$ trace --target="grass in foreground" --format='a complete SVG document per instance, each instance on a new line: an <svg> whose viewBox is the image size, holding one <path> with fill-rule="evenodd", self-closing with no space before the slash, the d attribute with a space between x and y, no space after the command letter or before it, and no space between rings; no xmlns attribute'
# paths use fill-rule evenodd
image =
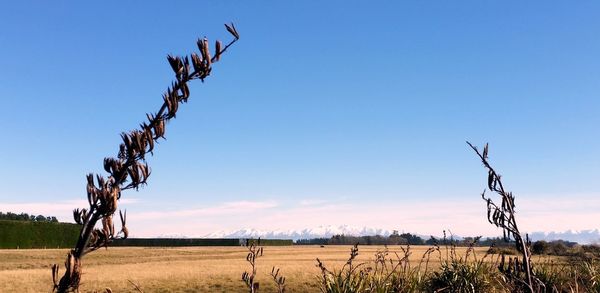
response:
<svg viewBox="0 0 600 293"><path fill-rule="evenodd" d="M410 261L411 251L410 246L403 250L403 254L395 253L391 255L387 247L377 252L373 261L365 262L357 262L358 247L354 246L347 261L340 270L330 270L319 259L321 293L335 293L434 292L471 293L482 292L545 292L600 292L600 264L596 258L542 259L532 266L536 279L536 287L532 290L526 283L517 281L522 280L522 276L512 276L523 273L514 257L492 255L487 252L482 256L478 256L474 247L468 247L465 253L459 255L455 246L434 247L427 249L416 266ZM432 255L437 255L439 266L429 270L429 266Z"/></svg>
<svg viewBox="0 0 600 293"><path fill-rule="evenodd" d="M91 255L86 260L85 280L81 285L82 293L109 287L115 292L136 292L128 280L135 282L146 292L247 292L246 286L241 280L241 273L249 269L246 260L248 250L244 247L197 247L175 248L144 248L112 247L107 250L102 249ZM273 266L278 267L282 275L286 277L286 292L320 292L321 283L318 278L321 271L316 265L317 256L330 270L340 270L347 261L351 246L300 246L272 247L265 247L264 255L257 261L257 280L260 284L260 292L276 292L276 286L270 275ZM0 292L51 292L50 264L55 263L63 258L66 250L58 249L46 250L0 250ZM384 246L361 246L359 255L354 258L357 263L373 261L375 254L383 250ZM412 246L408 259L414 269L430 246ZM429 272L439 269L443 264L433 253L428 264ZM405 247L391 246L387 250L388 255L403 255ZM565 262L565 258L555 257L543 258L560 264ZM456 248L456 256L465 256L467 248ZM484 255L488 248L473 248L477 255ZM486 262L492 261L492 256Z"/></svg>

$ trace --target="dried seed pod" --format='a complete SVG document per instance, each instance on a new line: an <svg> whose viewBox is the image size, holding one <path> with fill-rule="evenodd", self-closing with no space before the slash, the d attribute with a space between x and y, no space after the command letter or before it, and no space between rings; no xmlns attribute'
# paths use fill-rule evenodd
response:
<svg viewBox="0 0 600 293"><path fill-rule="evenodd" d="M131 186L137 188L137 187L140 183L140 179L139 170L136 165L135 165L128 167L127 171L131 180Z"/></svg>
<svg viewBox="0 0 600 293"><path fill-rule="evenodd" d="M52 269L52 275L53 283L54 287L53 288L53 292L58 286L58 280L59 266L57 264L53 264Z"/></svg>
<svg viewBox="0 0 600 293"><path fill-rule="evenodd" d="M128 158L134 158L136 155L136 149L134 145L135 143L132 138L131 135L131 134L126 133L122 133L121 136L123 140L124 146L125 144L126 154Z"/></svg>
<svg viewBox="0 0 600 293"><path fill-rule="evenodd" d="M94 233L96 236L96 240L94 244L92 245L95 246L97 248L108 245L107 244L107 236L104 232L104 231L97 229L96 230L95 228Z"/></svg>
<svg viewBox="0 0 600 293"><path fill-rule="evenodd" d="M482 155L484 159L487 159L488 157L488 143L486 143L486 145L484 147L483 153Z"/></svg>
<svg viewBox="0 0 600 293"><path fill-rule="evenodd" d="M119 159L124 159L126 156L126 148L125 143L124 145L123 143L119 145L119 149L118 156Z"/></svg>
<svg viewBox="0 0 600 293"><path fill-rule="evenodd" d="M97 189L94 185L93 178L93 174L88 174L87 179L88 183L86 189L88 200L88 201L90 204L90 206L94 204L95 204L97 197Z"/></svg>
<svg viewBox="0 0 600 293"><path fill-rule="evenodd" d="M168 92L171 90L169 89L166 94L165 92L163 95L163 97L164 103L167 109L168 115L173 111L171 110L173 106L172 107L171 101L169 97ZM169 118L171 117L173 116L169 116Z"/></svg>
<svg viewBox="0 0 600 293"><path fill-rule="evenodd" d="M145 139L147 143L148 147L147 152L153 153L154 145L154 141L152 132L151 128L148 127L144 129L144 133Z"/></svg>
<svg viewBox="0 0 600 293"><path fill-rule="evenodd" d="M202 38L204 39L198 39L197 44L197 45L202 56L202 58L206 67L206 68L210 68L211 63L210 56L208 40L207 38Z"/></svg>
<svg viewBox="0 0 600 293"><path fill-rule="evenodd" d="M205 69L202 57L196 54L197 53L192 53L191 55L192 63L195 72L199 74L205 71L204 69Z"/></svg>
<svg viewBox="0 0 600 293"><path fill-rule="evenodd" d="M126 224L126 211L123 213L120 209L119 213L122 226L125 226Z"/></svg>
<svg viewBox="0 0 600 293"><path fill-rule="evenodd" d="M156 118L155 114L147 113L146 112L146 116L148 120L149 125L151 125L155 122L154 121Z"/></svg>
<svg viewBox="0 0 600 293"><path fill-rule="evenodd" d="M183 70L183 65L181 60L180 57L175 57L171 55L168 55L167 57L168 61L177 77L181 76L181 74Z"/></svg>
<svg viewBox="0 0 600 293"><path fill-rule="evenodd" d="M96 175L96 179L98 183L98 187L100 188L104 188L106 186L105 179L101 176L97 174Z"/></svg>
<svg viewBox="0 0 600 293"><path fill-rule="evenodd" d="M176 81L175 83L174 81L168 89L168 94L169 96L172 100L172 102L179 102L179 98L178 91L179 93L180 84L184 83L185 82Z"/></svg>
<svg viewBox="0 0 600 293"><path fill-rule="evenodd" d="M122 239L127 239L128 237L128 230L126 226L123 226L121 230L122 235L123 233Z"/></svg>
<svg viewBox="0 0 600 293"><path fill-rule="evenodd" d="M72 253L69 253L67 259L65 263L65 267L71 279L73 276L75 264L75 258Z"/></svg>
<svg viewBox="0 0 600 293"><path fill-rule="evenodd" d="M240 38L240 37L233 23L230 24L232 25L225 24L225 26L228 32L234 36L236 40Z"/></svg>
<svg viewBox="0 0 600 293"><path fill-rule="evenodd" d="M494 176L493 172L490 171L488 174L488 186L490 190L494 190L493 181L494 183Z"/></svg>
<svg viewBox="0 0 600 293"><path fill-rule="evenodd" d="M203 47L204 47L203 43L203 39L198 38L196 43L199 51L201 53L202 61L205 62L206 56L205 56Z"/></svg>
<svg viewBox="0 0 600 293"><path fill-rule="evenodd" d="M182 83L181 82L180 89L182 96L182 100L183 102L187 102L187 100L190 94L189 89L186 83Z"/></svg>
<svg viewBox="0 0 600 293"><path fill-rule="evenodd" d="M110 217L104 217L102 220L103 229L103 233L106 235L110 235L110 230L109 225L107 219Z"/></svg>
<svg viewBox="0 0 600 293"><path fill-rule="evenodd" d="M173 92L172 88L169 88L167 92L163 96L164 101L168 111L167 115L167 119L168 119L176 117L176 113L178 109L178 102L176 93Z"/></svg>
<svg viewBox="0 0 600 293"><path fill-rule="evenodd" d="M221 42L218 39L215 43L215 54L214 58L217 63L220 59L221 54L222 46Z"/></svg>
<svg viewBox="0 0 600 293"><path fill-rule="evenodd" d="M126 227L126 210L124 214L122 211L119 211L120 218L121 222L121 233L123 234L122 238L125 239L128 237L128 230Z"/></svg>
<svg viewBox="0 0 600 293"><path fill-rule="evenodd" d="M74 209L73 212L73 216L74 220L77 224L82 225L83 223L81 217L81 215L79 209Z"/></svg>
<svg viewBox="0 0 600 293"><path fill-rule="evenodd" d="M107 225L110 233L109 234L112 239L114 236L114 224L112 220L112 215L107 218Z"/></svg>
<svg viewBox="0 0 600 293"><path fill-rule="evenodd" d="M139 154L139 155L143 160L145 157L146 147L147 141L145 140L145 136L142 132L138 130L135 130L131 132L131 136L133 143L133 148L135 149L135 153Z"/></svg>
<svg viewBox="0 0 600 293"><path fill-rule="evenodd" d="M165 123L163 119L157 119L155 124L154 125L154 139L163 138L164 138L165 130Z"/></svg>
<svg viewBox="0 0 600 293"><path fill-rule="evenodd" d="M189 79L189 60L187 56L183 58L182 71L179 80L185 80Z"/></svg>
<svg viewBox="0 0 600 293"><path fill-rule="evenodd" d="M103 166L105 171L110 173L111 171L110 169L112 158L104 158L104 162Z"/></svg>
<svg viewBox="0 0 600 293"><path fill-rule="evenodd" d="M126 148L128 149L132 148L131 147L132 142L129 134L124 132L122 134L121 132L121 137Z"/></svg>
<svg viewBox="0 0 600 293"><path fill-rule="evenodd" d="M80 211L82 221L85 222L88 220L88 213L86 209L85 208L81 210L81 213Z"/></svg>
<svg viewBox="0 0 600 293"><path fill-rule="evenodd" d="M141 179L142 177L141 183L146 183L148 176L149 178L150 173L150 169L146 162L146 164L138 163L137 165L140 175L141 173Z"/></svg>
<svg viewBox="0 0 600 293"><path fill-rule="evenodd" d="M208 39L204 38L202 42L203 48L201 52L205 60L206 66L208 69L209 67L210 69L212 60L211 59L209 45Z"/></svg>
<svg viewBox="0 0 600 293"><path fill-rule="evenodd" d="M93 175L92 173L88 173L86 176L87 182L87 186L90 187L95 187L94 184L94 180Z"/></svg>

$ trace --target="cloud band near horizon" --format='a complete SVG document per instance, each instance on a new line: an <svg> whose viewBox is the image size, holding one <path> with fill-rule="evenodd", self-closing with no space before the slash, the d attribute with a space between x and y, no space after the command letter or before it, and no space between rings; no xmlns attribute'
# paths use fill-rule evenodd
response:
<svg viewBox="0 0 600 293"><path fill-rule="evenodd" d="M138 198L121 199L121 208L128 210L128 225L132 237L154 237L164 235L178 235L190 237L200 237L217 231L250 228L264 230L288 230L303 229L327 225L336 226L344 225L395 230L427 235L439 235L443 229L458 235L472 236L476 235L493 236L501 234L501 230L487 223L485 202L475 200L436 200L432 202L412 200L378 202L374 203L339 200L306 199L296 202L284 202L275 200L222 202L210 205L187 205L167 210L142 208ZM597 220L600 216L600 197L594 194L563 197L553 195L551 201L545 201L545 196L522 196L517 199L517 219L522 233L599 229ZM85 200L69 200L56 202L0 203L0 211L55 216L61 221L72 222L72 209L86 206Z"/></svg>

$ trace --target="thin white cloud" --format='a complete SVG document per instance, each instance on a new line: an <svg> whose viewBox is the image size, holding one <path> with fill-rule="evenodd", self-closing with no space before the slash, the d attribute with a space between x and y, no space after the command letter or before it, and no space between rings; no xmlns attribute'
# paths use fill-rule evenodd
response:
<svg viewBox="0 0 600 293"><path fill-rule="evenodd" d="M177 218L181 218L215 216L233 215L246 214L258 211L277 207L279 205L274 201L235 201L231 202L227 202L214 206L195 208L191 208L166 211L155 211L141 212L134 216L137 219L149 220L152 219L161 219L166 218L170 219Z"/></svg>
<svg viewBox="0 0 600 293"><path fill-rule="evenodd" d="M244 211L245 204L224 204L204 209L172 211L167 214L161 213L161 226L142 224L132 229L136 236L154 236L165 234L196 236L204 235L221 230L235 230L245 227L266 230L302 229L324 225L347 225L361 227L379 228L431 235L440 235L443 230L450 230L457 235L476 235L493 236L501 234L501 230L488 223L486 217L486 206L484 201L475 197L473 200L440 199L434 200L406 200L371 202L337 201L333 200L321 202L299 200L294 206L280 206L267 202L254 203L250 205L257 209ZM558 200L547 206L541 205L535 200L517 198L518 221L523 232L544 231L584 230L598 228L597 221L590 220L600 218L600 202L593 197L571 198ZM255 215L258 208L270 208ZM179 214L185 217L164 217ZM560 210L561 205L568 207ZM158 229L165 230L158 233Z"/></svg>
<svg viewBox="0 0 600 293"><path fill-rule="evenodd" d="M66 200L68 201L50 202L43 202L21 203L0 203L0 211L17 213L40 214L47 216L56 216L62 221L66 221L73 209L86 206L88 204L83 200Z"/></svg>
<svg viewBox="0 0 600 293"><path fill-rule="evenodd" d="M0 211L4 212L23 213L48 216L56 216L61 221L72 222L72 211L76 208L84 208L88 206L87 200L81 199L73 199L71 200L67 200L52 202L9 203L5 202L0 202ZM140 199L134 198L124 198L120 200L120 204L131 204L138 203Z"/></svg>
<svg viewBox="0 0 600 293"><path fill-rule="evenodd" d="M318 199L308 199L304 200L300 200L299 203L300 206L312 206L321 205L325 204L329 202L328 200Z"/></svg>
<svg viewBox="0 0 600 293"><path fill-rule="evenodd" d="M204 235L221 230L235 230L245 227L267 230L301 229L326 225L347 225L363 227L379 228L424 234L439 235L442 230L449 230L458 235L480 235L489 236L501 234L501 230L488 223L486 217L486 206L484 201L475 196L471 199L422 199L416 198L391 201L353 201L336 199L318 200L313 199L299 200L292 204L281 205L276 200L254 201L235 201L219 203L209 206L190 206L178 209L162 210L151 210L136 204L140 200L129 198L123 199L121 203L128 204L128 224L132 237L149 237L163 235L185 235L190 237ZM580 230L600 228L597 220L600 219L600 194L552 195L517 195L517 218L522 232ZM87 206L86 200L72 200L59 202L13 203L0 203L0 211L25 212L29 213L56 216L62 221L71 221L72 208Z"/></svg>

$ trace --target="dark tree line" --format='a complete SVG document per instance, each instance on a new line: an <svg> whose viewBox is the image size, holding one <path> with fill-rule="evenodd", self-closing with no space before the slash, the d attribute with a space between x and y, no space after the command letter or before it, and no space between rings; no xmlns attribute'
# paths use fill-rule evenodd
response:
<svg viewBox="0 0 600 293"><path fill-rule="evenodd" d="M541 240L533 243L531 250L533 254L543 255L547 254L548 255L556 255L561 256L568 255L571 251L577 244L576 242L573 242L561 240L556 240L548 242L548 241Z"/></svg>
<svg viewBox="0 0 600 293"><path fill-rule="evenodd" d="M0 213L0 220L10 220L23 221L44 222L58 222L57 218L53 216L52 217L48 216L38 215L30 215L26 213L22 213L18 214L10 212L5 213L1 212Z"/></svg>
<svg viewBox="0 0 600 293"><path fill-rule="evenodd" d="M426 240L417 235L409 233L394 233L388 236L374 235L376 236L361 236L339 235L335 235L330 238L324 238L302 239L296 240L295 244L300 245L353 245L358 243L360 245L442 245L467 246L491 246L500 247L509 246L513 244L512 242L506 242L500 237L493 238L467 237L459 239L451 238L437 238L432 236Z"/></svg>
<svg viewBox="0 0 600 293"><path fill-rule="evenodd" d="M413 245L419 245L426 244L426 241L419 236L408 233L399 234L395 233L388 236L374 235L376 236L361 236L339 235L335 235L330 238L299 239L294 243L302 245L352 245L356 244L365 245L404 245L408 244Z"/></svg>

